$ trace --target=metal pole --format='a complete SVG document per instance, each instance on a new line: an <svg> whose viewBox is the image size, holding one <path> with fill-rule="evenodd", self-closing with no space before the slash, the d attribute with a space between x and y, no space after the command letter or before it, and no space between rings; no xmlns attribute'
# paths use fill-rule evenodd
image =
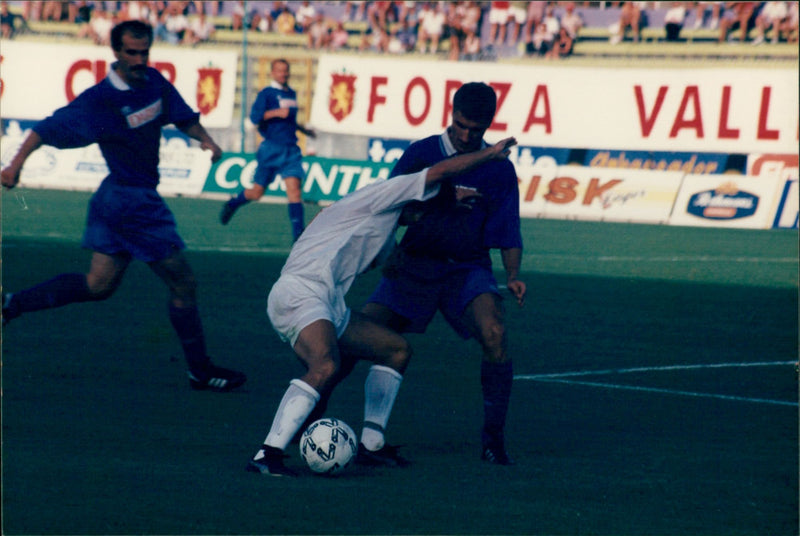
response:
<svg viewBox="0 0 800 536"><path fill-rule="evenodd" d="M245 146L246 138L245 119L246 115L248 88L248 77L249 65L247 49L247 28L248 22L247 17L248 9L247 0L244 0L243 5L244 13L242 31L243 31L242 42L242 85L240 123L240 152L244 154L246 148Z"/></svg>

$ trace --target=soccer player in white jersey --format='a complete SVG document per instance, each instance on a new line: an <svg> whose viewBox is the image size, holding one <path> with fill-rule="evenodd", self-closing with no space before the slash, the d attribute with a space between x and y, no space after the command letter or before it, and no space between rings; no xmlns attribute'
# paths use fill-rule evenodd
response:
<svg viewBox="0 0 800 536"><path fill-rule="evenodd" d="M357 275L374 266L394 242L394 234L403 206L410 201L427 199L438 193L438 183L490 160L505 159L516 141L511 137L482 150L446 159L424 170L373 184L352 193L322 211L311 223L293 247L278 279L269 295L267 311L272 324L282 339L289 342L306 369L306 375L292 380L281 401L264 444L247 466L248 471L277 476L295 476L296 472L284 465L285 450L320 400L325 403L341 377L338 371L348 369L353 360L365 359L373 362L365 384L365 411L358 458L366 465L407 465L407 461L396 454L396 448L386 444L383 435L412 350L401 335L346 307L345 296Z"/></svg>

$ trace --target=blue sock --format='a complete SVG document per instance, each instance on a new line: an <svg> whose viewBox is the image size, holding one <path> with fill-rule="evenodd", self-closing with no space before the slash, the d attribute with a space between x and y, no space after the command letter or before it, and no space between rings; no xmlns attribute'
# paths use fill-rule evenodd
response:
<svg viewBox="0 0 800 536"><path fill-rule="evenodd" d="M9 320L24 313L59 307L72 303L91 301L95 299L90 293L85 274L67 273L59 275L52 279L30 288L14 293L11 299L6 313Z"/></svg>
<svg viewBox="0 0 800 536"><path fill-rule="evenodd" d="M246 204L250 202L245 196L245 191L243 190L237 195L229 200L228 203L232 208L237 209Z"/></svg>
<svg viewBox="0 0 800 536"><path fill-rule="evenodd" d="M210 360L206 354L206 350L203 327L197 307L179 308L170 303L169 310L170 320L178 336L190 371L202 381L205 369L210 365Z"/></svg>
<svg viewBox="0 0 800 536"><path fill-rule="evenodd" d="M291 225L293 240L296 241L304 230L304 208L302 202L298 203L289 203L288 208L289 218Z"/></svg>
<svg viewBox="0 0 800 536"><path fill-rule="evenodd" d="M483 361L481 365L481 381L484 403L484 425L482 433L482 439L485 444L503 441L504 429L513 380L513 368L511 360L504 363L495 363Z"/></svg>

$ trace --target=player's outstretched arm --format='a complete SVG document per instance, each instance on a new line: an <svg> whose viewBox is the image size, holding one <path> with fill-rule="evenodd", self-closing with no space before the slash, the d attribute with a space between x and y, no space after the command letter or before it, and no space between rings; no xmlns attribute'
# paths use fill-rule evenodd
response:
<svg viewBox="0 0 800 536"><path fill-rule="evenodd" d="M41 137L35 131L31 131L20 147L17 153L6 168L3 168L0 172L0 177L3 187L9 189L13 188L18 184L21 170L25 162L30 155L43 144Z"/></svg>
<svg viewBox="0 0 800 536"><path fill-rule="evenodd" d="M506 158L510 152L510 148L517 143L514 137L509 137L493 145L478 151L467 153L452 157L437 163L429 168L426 178L426 185L432 185L444 179L461 174L475 167L490 160Z"/></svg>
<svg viewBox="0 0 800 536"><path fill-rule="evenodd" d="M210 136L203 126L199 122L181 130L185 133L185 134L196 140L201 142L201 149L211 151L211 159L212 163L216 162L222 158L222 150Z"/></svg>

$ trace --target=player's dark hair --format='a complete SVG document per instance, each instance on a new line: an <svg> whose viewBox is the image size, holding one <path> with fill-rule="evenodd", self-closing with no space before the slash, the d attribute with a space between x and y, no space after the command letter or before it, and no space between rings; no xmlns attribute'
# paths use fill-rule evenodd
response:
<svg viewBox="0 0 800 536"><path fill-rule="evenodd" d="M113 50L118 51L122 50L122 36L127 33L138 39L146 36L151 44L153 40L153 30L150 25L139 20L127 20L118 24L112 28L110 38L111 45Z"/></svg>
<svg viewBox="0 0 800 536"><path fill-rule="evenodd" d="M482 82L471 82L463 85L456 91L453 101L453 107L454 111L459 111L465 118L482 123L490 123L492 120L496 111L497 99L494 89Z"/></svg>
<svg viewBox="0 0 800 536"><path fill-rule="evenodd" d="M271 69L274 69L276 64L280 63L284 64L288 67L290 67L290 65L287 59L282 58L278 58L273 60L270 65Z"/></svg>

